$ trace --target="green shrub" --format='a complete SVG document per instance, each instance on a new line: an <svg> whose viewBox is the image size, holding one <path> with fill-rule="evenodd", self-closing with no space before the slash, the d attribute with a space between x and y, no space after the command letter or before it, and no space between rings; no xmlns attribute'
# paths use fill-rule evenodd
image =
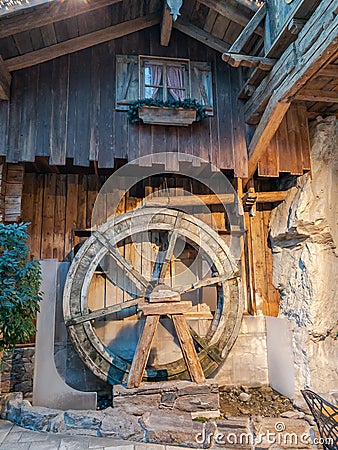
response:
<svg viewBox="0 0 338 450"><path fill-rule="evenodd" d="M41 298L40 288L41 278L40 263L36 260L29 260L28 257L29 248L26 243L28 238L27 230L29 223L17 223L6 225L0 223L0 351L12 349L18 343L27 343L36 330L34 322Z"/></svg>

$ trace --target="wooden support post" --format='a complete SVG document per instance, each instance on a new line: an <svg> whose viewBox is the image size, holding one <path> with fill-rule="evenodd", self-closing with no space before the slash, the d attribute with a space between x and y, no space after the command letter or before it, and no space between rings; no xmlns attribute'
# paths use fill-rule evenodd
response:
<svg viewBox="0 0 338 450"><path fill-rule="evenodd" d="M166 0L164 0L163 13L161 27L161 33L160 42L162 46L168 46L170 41L173 23L173 17L169 8Z"/></svg>
<svg viewBox="0 0 338 450"><path fill-rule="evenodd" d="M175 328L181 347L184 358L191 378L193 382L200 383L205 382L205 377L191 336L185 319L183 315L176 314L172 316L172 317Z"/></svg>
<svg viewBox="0 0 338 450"><path fill-rule="evenodd" d="M8 70L4 61L0 54L0 100L9 100L10 94L11 76Z"/></svg>
<svg viewBox="0 0 338 450"><path fill-rule="evenodd" d="M146 317L143 331L139 340L129 374L127 385L128 388L134 388L138 387L141 383L142 379L149 356L153 340L159 321L160 315L150 315Z"/></svg>

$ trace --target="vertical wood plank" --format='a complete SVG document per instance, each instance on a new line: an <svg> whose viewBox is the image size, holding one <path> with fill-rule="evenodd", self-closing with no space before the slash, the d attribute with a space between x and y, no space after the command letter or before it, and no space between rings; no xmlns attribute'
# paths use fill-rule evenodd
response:
<svg viewBox="0 0 338 450"><path fill-rule="evenodd" d="M302 146L303 170L311 170L310 141L309 131L309 127L307 113L307 109L305 104L296 104L298 120L297 120L300 137L300 141Z"/></svg>
<svg viewBox="0 0 338 450"><path fill-rule="evenodd" d="M65 165L66 161L67 151L66 147L67 143L67 121L68 99L68 82L69 60L69 56L64 56L64 57L53 60L52 91L52 100L51 132L50 143L50 164L55 165Z"/></svg>
<svg viewBox="0 0 338 450"><path fill-rule="evenodd" d="M50 156L50 150L51 128L52 106L52 85L51 81L53 76L53 61L49 61L40 65L40 72L37 96L37 114L36 119L39 127L36 139L36 156Z"/></svg>
<svg viewBox="0 0 338 450"><path fill-rule="evenodd" d="M78 175L72 174L67 174L67 187L66 210L66 218L65 241L65 256L67 260L71 261L73 257L73 253L72 251L74 243L74 236L73 231L77 225L77 217L78 195Z"/></svg>
<svg viewBox="0 0 338 450"><path fill-rule="evenodd" d="M44 179L43 211L42 220L42 242L41 257L45 259L53 258L54 227L55 216L54 215L55 212L54 209L56 186L56 174L47 174Z"/></svg>
<svg viewBox="0 0 338 450"><path fill-rule="evenodd" d="M53 257L61 261L64 259L65 241L65 235L66 213L66 188L67 176L60 174L55 175L56 179L55 204L54 217L55 217L54 226L53 251Z"/></svg>

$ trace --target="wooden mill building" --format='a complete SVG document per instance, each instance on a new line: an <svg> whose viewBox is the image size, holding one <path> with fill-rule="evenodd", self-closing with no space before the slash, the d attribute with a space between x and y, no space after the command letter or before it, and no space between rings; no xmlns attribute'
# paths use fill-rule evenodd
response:
<svg viewBox="0 0 338 450"><path fill-rule="evenodd" d="M153 0L30 0L29 2L0 9L0 212L3 222L29 221L31 255L35 258L71 261L78 246L90 233L93 206L100 188L114 171L137 158L162 152L191 155L191 165L196 157L214 165L226 175L243 203L245 228L240 268L245 291L246 314L279 315L279 294L272 282L272 258L268 233L271 210L285 199L286 191L298 177L311 170L309 123L318 116L328 116L337 114L338 0L267 0L261 3L250 0L189 0L177 1ZM118 211L122 213L131 211L141 204L145 196L170 187L180 199L181 190L190 192L209 205L220 236L226 238L230 231L224 212L210 192L178 172L175 157L165 161L166 173L147 180L127 193ZM131 123L127 116L131 103L143 98L176 101L191 98L205 107L208 117L185 126L162 123L161 119ZM108 280L97 279L95 289L106 296ZM141 264L134 254L134 265Z"/></svg>

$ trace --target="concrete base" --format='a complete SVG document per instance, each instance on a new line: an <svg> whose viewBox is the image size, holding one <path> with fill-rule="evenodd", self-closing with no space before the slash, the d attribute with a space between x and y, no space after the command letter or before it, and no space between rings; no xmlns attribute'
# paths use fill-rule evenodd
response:
<svg viewBox="0 0 338 450"><path fill-rule="evenodd" d="M220 416L219 405L219 392L217 384L208 382L200 384L193 383L188 381L168 381L170 382L149 383L145 383L138 388L132 389L128 389L120 384L113 387L113 407L130 414L140 416L147 412L157 410L163 410L181 413L190 413L192 418L200 417L211 418Z"/></svg>

